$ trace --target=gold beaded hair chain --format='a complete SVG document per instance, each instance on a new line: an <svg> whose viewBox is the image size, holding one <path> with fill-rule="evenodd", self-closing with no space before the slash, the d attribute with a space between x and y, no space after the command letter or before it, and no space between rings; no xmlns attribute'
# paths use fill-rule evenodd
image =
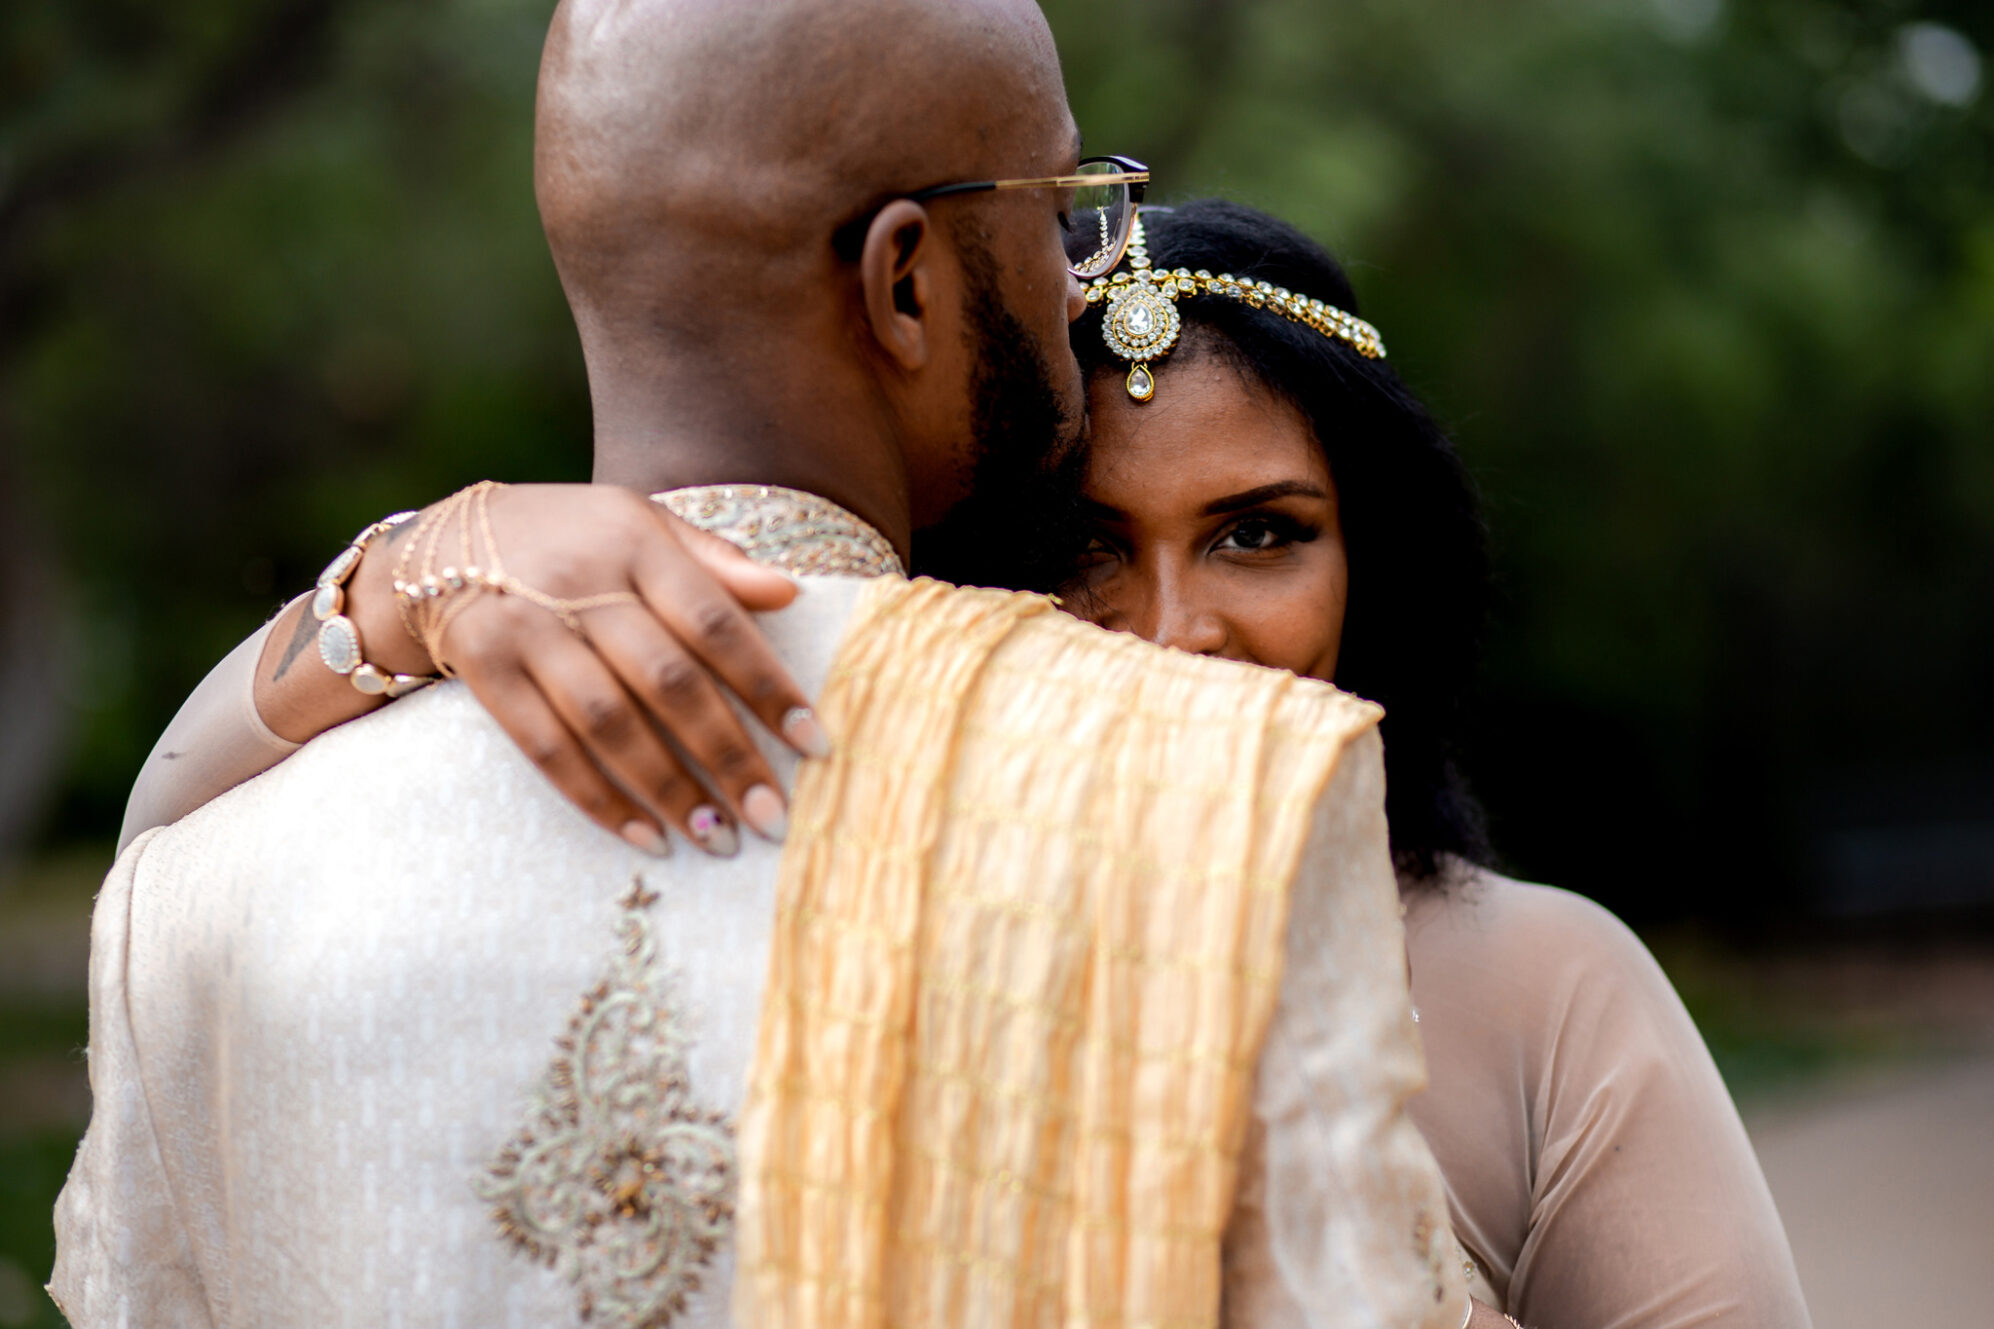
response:
<svg viewBox="0 0 1994 1329"><path fill-rule="evenodd" d="M1122 270L1094 279L1085 292L1089 305L1107 304L1101 327L1104 341L1118 357L1132 364L1125 385L1131 398L1146 402L1155 395L1155 376L1148 363L1165 357L1178 341L1182 320L1174 302L1195 295L1215 295L1242 301L1254 308L1263 308L1348 345L1368 359L1384 359L1386 351L1376 327L1338 308L1264 282L1179 267L1173 271L1154 270L1147 252L1143 222L1137 213Z"/></svg>

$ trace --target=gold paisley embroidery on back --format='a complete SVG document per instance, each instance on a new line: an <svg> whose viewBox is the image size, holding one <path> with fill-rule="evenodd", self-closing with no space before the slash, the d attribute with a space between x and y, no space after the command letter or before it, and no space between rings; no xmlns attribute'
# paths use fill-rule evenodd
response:
<svg viewBox="0 0 1994 1329"><path fill-rule="evenodd" d="M504 1238L576 1285L581 1319L622 1329L664 1329L681 1311L733 1219L735 1157L732 1130L724 1115L694 1104L686 1068L686 1035L659 968L648 908L657 898L638 879L623 898L618 933L622 945L603 977L583 998L556 1045L558 1053L531 1093L528 1121L474 1183Z"/></svg>

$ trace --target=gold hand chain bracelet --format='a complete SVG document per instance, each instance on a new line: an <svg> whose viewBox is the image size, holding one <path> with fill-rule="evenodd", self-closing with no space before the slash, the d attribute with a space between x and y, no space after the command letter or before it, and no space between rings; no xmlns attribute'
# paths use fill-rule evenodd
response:
<svg viewBox="0 0 1994 1329"><path fill-rule="evenodd" d="M495 481L482 481L448 497L429 511L407 542L394 570L394 590L405 627L427 652L444 678L456 675L443 656L444 637L458 614L481 593L508 594L548 611L581 640L588 640L581 615L589 610L614 605L643 603L634 591L613 591L576 599L559 599L524 583L506 571L490 517L491 494L505 487ZM458 561L438 567L439 560L446 557L447 537L455 530Z"/></svg>

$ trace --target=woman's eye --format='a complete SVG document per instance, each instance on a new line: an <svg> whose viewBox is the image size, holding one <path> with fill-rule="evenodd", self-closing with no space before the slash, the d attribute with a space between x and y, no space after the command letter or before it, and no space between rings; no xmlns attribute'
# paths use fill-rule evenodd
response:
<svg viewBox="0 0 1994 1329"><path fill-rule="evenodd" d="M1297 524L1268 517L1248 517L1234 524L1218 541L1218 549L1245 552L1270 552L1311 540L1316 533Z"/></svg>
<svg viewBox="0 0 1994 1329"><path fill-rule="evenodd" d="M1269 549L1281 543L1281 533L1275 530L1273 524L1263 519L1249 519L1236 524L1221 540L1221 547L1225 547L1253 551Z"/></svg>
<svg viewBox="0 0 1994 1329"><path fill-rule="evenodd" d="M1255 550L1268 547L1275 542L1276 536L1270 525L1263 522L1248 522L1236 527L1229 537L1230 542L1236 547Z"/></svg>

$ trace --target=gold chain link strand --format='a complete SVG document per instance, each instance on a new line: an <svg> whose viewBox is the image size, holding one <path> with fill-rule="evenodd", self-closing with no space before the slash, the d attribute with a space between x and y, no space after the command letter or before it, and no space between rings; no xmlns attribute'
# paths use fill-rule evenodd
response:
<svg viewBox="0 0 1994 1329"><path fill-rule="evenodd" d="M613 591L577 599L558 598L524 583L506 571L488 512L492 493L505 487L497 482L482 481L447 498L430 510L407 544L394 571L393 587L405 626L426 651L444 677L456 676L441 655L443 638L459 613L481 592L507 594L544 608L579 638L588 639L580 614L588 610L615 604L640 604L642 598L633 591ZM453 524L457 527L458 561L438 567L439 549ZM408 563L419 556L420 567L411 573Z"/></svg>

